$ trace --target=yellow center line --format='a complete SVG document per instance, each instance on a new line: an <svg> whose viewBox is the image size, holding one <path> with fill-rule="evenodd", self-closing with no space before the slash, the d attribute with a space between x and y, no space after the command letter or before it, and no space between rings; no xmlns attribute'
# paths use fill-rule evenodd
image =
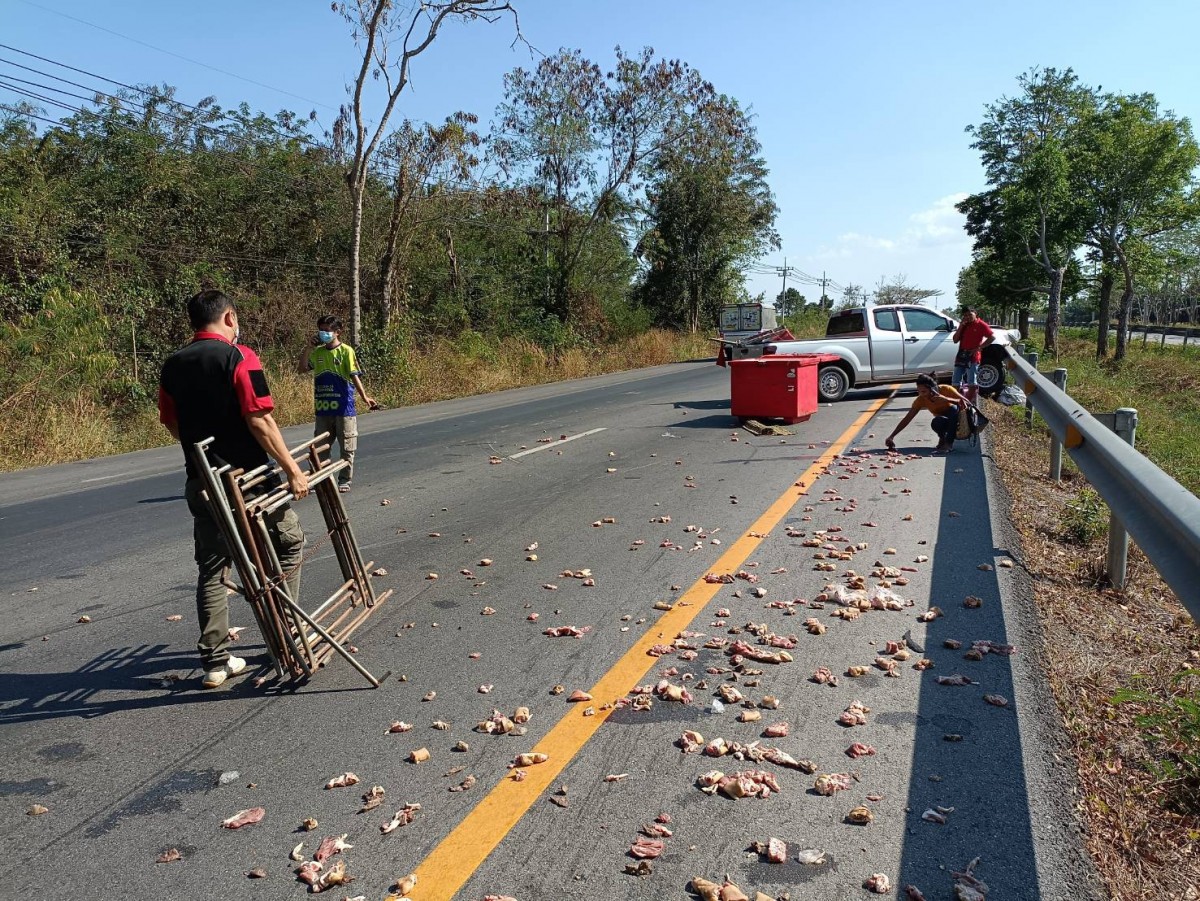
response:
<svg viewBox="0 0 1200 901"><path fill-rule="evenodd" d="M592 717L582 717L582 705L573 705L532 751L549 755L547 762L527 768L524 780L502 779L423 860L415 871L419 881L412 897L421 901L450 901L540 796L551 785L606 720L613 710L599 711ZM627 694L658 662L646 653L656 643L673 640L678 632L687 629L724 585L706 582L701 577L633 645L589 691L601 704ZM818 475L850 444L867 422L894 396L894 392L872 403L839 438L707 570L719 573L736 571L762 543L763 537L783 520L799 499L805 496Z"/></svg>

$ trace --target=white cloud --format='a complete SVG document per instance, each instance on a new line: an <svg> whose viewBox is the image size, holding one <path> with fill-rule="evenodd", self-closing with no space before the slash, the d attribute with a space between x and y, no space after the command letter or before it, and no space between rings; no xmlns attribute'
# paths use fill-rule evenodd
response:
<svg viewBox="0 0 1200 901"><path fill-rule="evenodd" d="M961 244L969 248L971 241L963 229L964 217L954 206L968 194L960 192L940 198L924 209L910 215L905 229L896 237L886 237L855 232L849 232L839 235L832 246L824 246L815 254L817 258L837 258L842 259L854 256L856 249L861 249L908 255L921 248Z"/></svg>
<svg viewBox="0 0 1200 901"><path fill-rule="evenodd" d="M852 247L857 246L879 250L889 251L896 250L899 242L891 239L875 237L854 232L849 232L839 236L837 240L843 256L849 255Z"/></svg>
<svg viewBox="0 0 1200 901"><path fill-rule="evenodd" d="M899 220L897 230L892 234L861 230L847 231L819 246L813 253L790 255L789 262L812 277L789 282L811 299L820 294L820 287L812 285L812 280L827 276L835 282L831 294L840 294L840 286L853 284L870 289L881 280L901 276L920 287L941 290L943 295L934 303L944 308L953 303L958 273L971 259L972 240L964 230L965 219L955 208L955 204L966 197L967 193L954 193L935 199L927 205ZM761 292L773 298L781 288L780 279L767 275L755 275L748 280L751 293Z"/></svg>
<svg viewBox="0 0 1200 901"><path fill-rule="evenodd" d="M928 208L910 216L910 227L905 234L914 238L918 245L969 244L970 240L964 230L964 217L956 208L956 204L969 196L964 192L959 192L939 199Z"/></svg>
<svg viewBox="0 0 1200 901"><path fill-rule="evenodd" d="M938 198L905 218L896 232L891 234L857 230L844 232L798 261L800 268L825 273L842 285L853 283L870 288L881 279L901 275L920 286L943 290L942 305L952 301L959 269L970 262L972 240L964 231L965 218L954 208L967 194L955 193Z"/></svg>

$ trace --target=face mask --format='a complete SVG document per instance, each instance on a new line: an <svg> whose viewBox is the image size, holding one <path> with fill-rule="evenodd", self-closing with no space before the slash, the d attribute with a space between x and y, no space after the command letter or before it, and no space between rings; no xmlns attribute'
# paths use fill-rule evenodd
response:
<svg viewBox="0 0 1200 901"><path fill-rule="evenodd" d="M328 344L334 340L334 333L327 331L318 331L317 335L321 343Z"/></svg>
<svg viewBox="0 0 1200 901"><path fill-rule="evenodd" d="M232 344L238 344L240 341L240 327L235 333Z"/></svg>

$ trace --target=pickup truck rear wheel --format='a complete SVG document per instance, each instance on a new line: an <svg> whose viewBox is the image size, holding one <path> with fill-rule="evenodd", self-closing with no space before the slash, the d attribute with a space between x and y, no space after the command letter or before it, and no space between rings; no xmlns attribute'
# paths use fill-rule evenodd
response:
<svg viewBox="0 0 1200 901"><path fill-rule="evenodd" d="M834 363L820 367L818 374L818 393L821 401L828 402L835 402L841 400L849 390L850 384L849 377L843 369Z"/></svg>
<svg viewBox="0 0 1200 901"><path fill-rule="evenodd" d="M986 396L993 396L1003 388L1006 374L1004 367L998 359L989 359L981 362L978 369L977 382L980 393Z"/></svg>

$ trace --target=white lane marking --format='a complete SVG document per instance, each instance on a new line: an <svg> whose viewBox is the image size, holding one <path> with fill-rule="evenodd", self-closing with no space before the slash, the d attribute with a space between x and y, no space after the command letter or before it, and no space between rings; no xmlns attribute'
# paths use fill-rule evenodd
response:
<svg viewBox="0 0 1200 901"><path fill-rule="evenodd" d="M116 478L130 473L126 472L123 472L116 474L82 480L80 484L84 484Z"/></svg>
<svg viewBox="0 0 1200 901"><path fill-rule="evenodd" d="M555 441L509 455L509 459L516 459L537 452L560 446L565 443L601 432L607 430L604 426Z"/></svg>

